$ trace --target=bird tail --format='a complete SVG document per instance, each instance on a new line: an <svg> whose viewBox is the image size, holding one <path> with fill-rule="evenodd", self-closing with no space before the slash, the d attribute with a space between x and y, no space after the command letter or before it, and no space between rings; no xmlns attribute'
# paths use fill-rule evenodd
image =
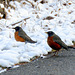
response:
<svg viewBox="0 0 75 75"><path fill-rule="evenodd" d="M75 47L69 46L68 47L68 48L75 49Z"/></svg>
<svg viewBox="0 0 75 75"><path fill-rule="evenodd" d="M37 43L37 41L30 40L29 42L32 43Z"/></svg>

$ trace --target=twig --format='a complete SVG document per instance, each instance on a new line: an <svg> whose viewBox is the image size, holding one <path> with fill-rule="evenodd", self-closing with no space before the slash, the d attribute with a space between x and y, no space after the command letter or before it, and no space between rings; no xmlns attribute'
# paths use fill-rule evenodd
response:
<svg viewBox="0 0 75 75"><path fill-rule="evenodd" d="M34 7L35 5L31 2L27 0L24 0L31 4L34 9Z"/></svg>
<svg viewBox="0 0 75 75"><path fill-rule="evenodd" d="M30 18L31 17L26 18L18 22L10 25L15 26L13 25L17 24L23 21L23 20L27 21L26 20Z"/></svg>

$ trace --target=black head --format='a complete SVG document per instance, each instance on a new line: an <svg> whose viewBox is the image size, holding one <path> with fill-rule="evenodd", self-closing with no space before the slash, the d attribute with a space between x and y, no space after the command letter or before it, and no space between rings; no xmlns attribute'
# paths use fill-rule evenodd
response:
<svg viewBox="0 0 75 75"><path fill-rule="evenodd" d="M49 34L47 35L49 36L53 36L55 33L53 31L49 31L45 33Z"/></svg>
<svg viewBox="0 0 75 75"><path fill-rule="evenodd" d="M17 31L19 31L21 27L17 26L18 27L12 28L15 29Z"/></svg>

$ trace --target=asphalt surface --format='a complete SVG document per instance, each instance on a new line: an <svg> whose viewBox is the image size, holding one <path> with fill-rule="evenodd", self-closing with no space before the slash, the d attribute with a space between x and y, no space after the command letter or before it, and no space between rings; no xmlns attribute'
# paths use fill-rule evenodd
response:
<svg viewBox="0 0 75 75"><path fill-rule="evenodd" d="M41 58L38 58L38 59L31 62L27 64L23 65L20 66L20 67L9 70L0 74L1 75L75 75L75 50L70 49L69 51L63 50L61 53L60 51L58 55L60 56L57 56L51 57L50 53L48 56L47 54L47 58L43 58L45 59Z"/></svg>

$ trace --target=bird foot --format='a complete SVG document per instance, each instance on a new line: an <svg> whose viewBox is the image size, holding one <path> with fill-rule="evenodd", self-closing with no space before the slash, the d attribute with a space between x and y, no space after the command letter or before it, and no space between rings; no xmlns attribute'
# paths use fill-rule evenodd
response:
<svg viewBox="0 0 75 75"><path fill-rule="evenodd" d="M56 57L60 56L55 54L50 57L55 57L56 55Z"/></svg>
<svg viewBox="0 0 75 75"><path fill-rule="evenodd" d="M58 58L58 52L60 51L55 51L54 53L53 51L54 55L52 55L52 57L57 56Z"/></svg>

